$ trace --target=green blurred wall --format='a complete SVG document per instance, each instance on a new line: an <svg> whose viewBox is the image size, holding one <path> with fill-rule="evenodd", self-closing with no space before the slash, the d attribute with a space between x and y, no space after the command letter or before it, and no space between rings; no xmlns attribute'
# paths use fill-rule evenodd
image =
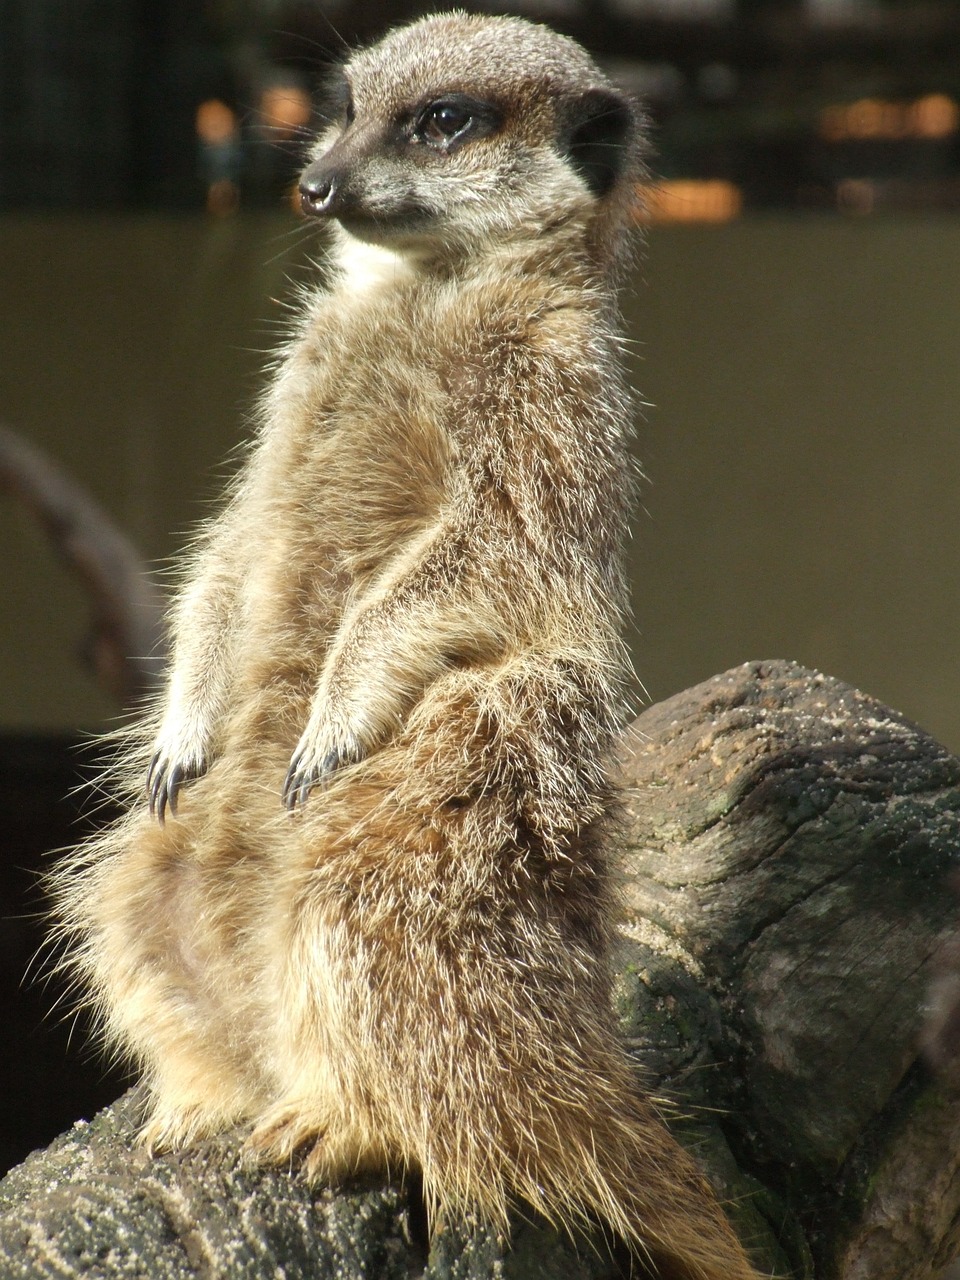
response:
<svg viewBox="0 0 960 1280"><path fill-rule="evenodd" d="M954 749L960 750L960 600L955 529L960 479L960 220L860 221L783 218L708 228L655 229L626 299L636 383L650 405L639 428L639 450L646 474L634 548L638 672L654 700L748 658L789 657L851 681L920 721ZM172 555L217 489L229 451L245 432L245 418L282 316L287 276L302 257L304 243L291 220L278 216L214 222L164 217L0 219L0 418L40 444L90 487L156 563ZM24 511L0 496L0 728L101 728L116 711L75 659L86 625L82 597Z"/></svg>

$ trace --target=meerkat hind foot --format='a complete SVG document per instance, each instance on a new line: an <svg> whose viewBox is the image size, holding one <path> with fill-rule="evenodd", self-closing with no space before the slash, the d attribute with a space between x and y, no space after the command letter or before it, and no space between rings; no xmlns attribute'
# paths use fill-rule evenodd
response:
<svg viewBox="0 0 960 1280"><path fill-rule="evenodd" d="M188 1148L218 1132L231 1123L211 1116L209 1108L201 1103L196 1103L155 1110L143 1124L138 1132L138 1140L152 1155Z"/></svg>
<svg viewBox="0 0 960 1280"><path fill-rule="evenodd" d="M294 1100L278 1104L257 1123L246 1142L247 1151L255 1161L267 1164L288 1164L301 1158L300 1170L309 1183L336 1185L359 1172L377 1168L386 1169L387 1159L374 1138L361 1132L347 1121L321 1113L309 1104Z"/></svg>
<svg viewBox="0 0 960 1280"><path fill-rule="evenodd" d="M246 1141L246 1146L250 1154L262 1163L277 1164L288 1162L298 1154L321 1143L327 1130L326 1118L318 1115L302 1103L288 1101L273 1107L258 1121Z"/></svg>

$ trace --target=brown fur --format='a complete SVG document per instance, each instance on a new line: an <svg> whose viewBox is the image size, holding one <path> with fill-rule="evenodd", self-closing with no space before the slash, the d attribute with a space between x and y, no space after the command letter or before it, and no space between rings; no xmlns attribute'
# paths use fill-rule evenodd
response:
<svg viewBox="0 0 960 1280"><path fill-rule="evenodd" d="M56 884L62 921L110 1042L140 1063L150 1101L144 1141L179 1146L236 1121L252 1123L251 1148L277 1162L306 1146L306 1174L330 1182L362 1168L420 1169L430 1204L452 1214L474 1209L501 1230L518 1200L567 1225L596 1217L685 1280L744 1280L756 1276L701 1177L638 1090L610 1014L609 748L622 714L622 555L631 489L626 449L631 409L621 381L612 282L636 171L637 119L576 44L519 20L451 15L414 23L347 63L356 121L330 128L307 175L335 172L348 204L334 249L331 286L311 293L263 405L260 434L226 508L197 544L174 613L170 687L129 745L123 765L135 795L125 817L66 863ZM417 105L453 90L497 103L498 126L447 156L394 136ZM593 191L564 147L589 94L621 111L610 187ZM153 754L150 784L161 822L149 813L140 781Z"/></svg>

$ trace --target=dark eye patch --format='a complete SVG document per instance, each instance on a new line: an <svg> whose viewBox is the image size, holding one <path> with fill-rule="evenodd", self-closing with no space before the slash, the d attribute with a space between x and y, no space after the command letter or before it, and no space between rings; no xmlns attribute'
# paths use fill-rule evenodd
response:
<svg viewBox="0 0 960 1280"><path fill-rule="evenodd" d="M320 117L326 124L348 126L354 121L354 106L351 86L342 68L337 67L322 90L319 108Z"/></svg>
<svg viewBox="0 0 960 1280"><path fill-rule="evenodd" d="M425 145L442 154L450 154L465 144L496 132L502 121L501 112L493 104L458 93L450 93L426 103L413 117L410 129L410 140Z"/></svg>

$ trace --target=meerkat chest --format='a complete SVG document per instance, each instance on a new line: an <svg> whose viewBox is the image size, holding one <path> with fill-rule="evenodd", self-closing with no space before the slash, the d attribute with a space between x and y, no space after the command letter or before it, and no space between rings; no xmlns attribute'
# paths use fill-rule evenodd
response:
<svg viewBox="0 0 960 1280"><path fill-rule="evenodd" d="M351 299L348 306L333 296L319 306L280 369L270 428L285 438L271 489L276 522L303 561L325 566L342 583L372 572L433 520L450 497L457 465L456 447L450 433L451 399L432 355L433 343L424 335L430 324L412 300L396 298L388 308L372 297Z"/></svg>
<svg viewBox="0 0 960 1280"><path fill-rule="evenodd" d="M504 416L519 410L524 394L524 372L537 357L534 337L544 301L524 288L498 289L482 282L426 282L390 275L391 263L369 262L350 279L357 291L349 294L345 284L321 299L280 377L297 389L294 419L299 440L296 473L283 481L297 486L296 508L308 519L319 516L338 544L365 558L387 552L406 536L420 532L461 489L465 466L489 445Z"/></svg>

